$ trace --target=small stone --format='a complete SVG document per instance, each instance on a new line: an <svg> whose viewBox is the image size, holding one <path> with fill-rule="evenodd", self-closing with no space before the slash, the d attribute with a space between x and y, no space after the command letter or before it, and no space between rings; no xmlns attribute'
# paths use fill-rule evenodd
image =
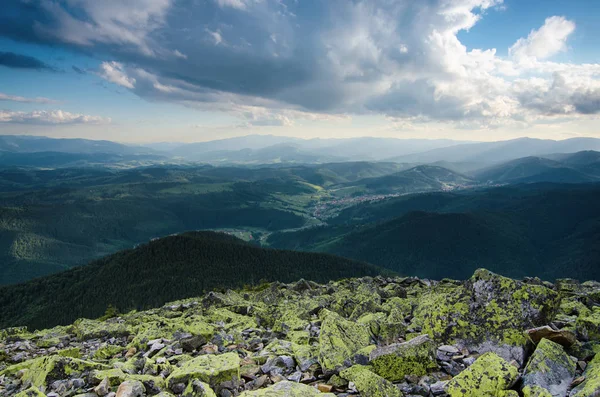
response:
<svg viewBox="0 0 600 397"><path fill-rule="evenodd" d="M574 333L568 330L555 330L548 326L539 327L527 330L526 333L533 342L537 345L543 338L550 340L563 346L568 348L577 342L577 339Z"/></svg>
<svg viewBox="0 0 600 397"><path fill-rule="evenodd" d="M325 384L318 384L317 387L320 392L324 393L328 393L332 391L333 387L333 386Z"/></svg>
<svg viewBox="0 0 600 397"><path fill-rule="evenodd" d="M110 384L109 379L110 378L106 377L100 382L100 384L94 388L94 392L99 396L102 397L106 395L110 392Z"/></svg>
<svg viewBox="0 0 600 397"><path fill-rule="evenodd" d="M142 397L145 392L145 388L142 382L129 380L122 383L119 387L116 393L116 397Z"/></svg>
<svg viewBox="0 0 600 397"><path fill-rule="evenodd" d="M453 357L459 354L461 352L456 347L449 345L443 345L437 348L436 355L437 359L443 361L451 361Z"/></svg>
<svg viewBox="0 0 600 397"><path fill-rule="evenodd" d="M430 385L430 389L432 394L435 395L440 395L444 393L445 393L445 388L448 382L446 381L439 381Z"/></svg>

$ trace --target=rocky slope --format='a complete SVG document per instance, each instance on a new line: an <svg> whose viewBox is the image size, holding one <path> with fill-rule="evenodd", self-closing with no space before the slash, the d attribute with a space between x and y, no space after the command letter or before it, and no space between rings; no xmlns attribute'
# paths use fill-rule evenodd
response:
<svg viewBox="0 0 600 397"><path fill-rule="evenodd" d="M323 285L301 280L291 284L273 283L249 290L209 293L201 298L178 301L153 310L136 312L103 320L80 319L71 325L33 332L20 327L0 330L0 396L102 396L130 397L149 396L224 397L345 396L380 397L389 396L588 397L600 394L600 283L559 280L552 284L535 279L516 281L480 269L467 281L434 281L411 278L374 278L348 279Z"/></svg>

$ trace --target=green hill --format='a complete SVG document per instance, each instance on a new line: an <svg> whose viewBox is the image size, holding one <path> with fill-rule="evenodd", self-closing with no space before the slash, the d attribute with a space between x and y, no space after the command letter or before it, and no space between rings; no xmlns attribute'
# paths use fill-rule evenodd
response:
<svg viewBox="0 0 600 397"><path fill-rule="evenodd" d="M225 234L208 232L190 232L153 241L134 249L123 251L83 266L22 284L0 288L0 328L15 325L26 325L36 328L69 323L80 317L99 317L110 304L123 311L159 306L169 301L199 295L208 290L239 288L245 285L255 285L264 281L290 282L301 278L321 282L349 277L374 276L386 272L375 266L325 254L272 250L257 247Z"/></svg>
<svg viewBox="0 0 600 397"><path fill-rule="evenodd" d="M483 266L506 275L516 277L533 274L546 279L566 277L600 279L600 205L600 185L525 185L461 193L433 193L407 196L349 208L331 221L334 225L288 233L274 233L267 241L272 247L326 252L372 263L400 273L433 278L453 277L462 278Z"/></svg>

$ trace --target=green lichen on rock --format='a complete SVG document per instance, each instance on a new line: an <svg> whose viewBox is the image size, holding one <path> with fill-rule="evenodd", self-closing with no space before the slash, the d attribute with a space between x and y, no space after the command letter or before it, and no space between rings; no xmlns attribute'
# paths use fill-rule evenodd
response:
<svg viewBox="0 0 600 397"><path fill-rule="evenodd" d="M600 307L594 307L592 312L586 315L579 316L576 322L576 328L578 333L588 340L600 340Z"/></svg>
<svg viewBox="0 0 600 397"><path fill-rule="evenodd" d="M522 363L525 355L524 350L527 340L522 331L531 328L547 324L557 311L560 301L558 293L542 285L525 283L497 275L484 269L479 269L469 280L460 285L450 282L440 283L419 297L414 313L413 326L421 326L424 332L429 334L434 340L470 348L482 353L492 351L507 359L514 359Z"/></svg>
<svg viewBox="0 0 600 397"><path fill-rule="evenodd" d="M395 385L384 378L372 372L367 366L355 365L341 372L340 373L340 377L354 383L357 389L363 397L401 397L402 393Z"/></svg>
<svg viewBox="0 0 600 397"><path fill-rule="evenodd" d="M241 393L239 397L334 397L334 394L330 393L321 393L320 391L313 387L298 383L287 381L283 381L271 386L263 389L252 391L248 391Z"/></svg>
<svg viewBox="0 0 600 397"><path fill-rule="evenodd" d="M123 322L118 318L114 318L104 321L85 319L79 319L72 324L74 334L81 340L86 340L110 336L116 337L119 336L127 336L135 332Z"/></svg>
<svg viewBox="0 0 600 397"><path fill-rule="evenodd" d="M97 369L108 368L104 365L99 363L68 357L56 355L52 356L46 356L33 359L17 364L8 367L0 373L0 376L5 375L15 375L18 371L23 371L23 375L21 379L24 384L40 388L44 388L52 381L65 378L74 374L80 374L85 371Z"/></svg>
<svg viewBox="0 0 600 397"><path fill-rule="evenodd" d="M564 350L562 346L547 339L542 339L537 347L525 369L522 379L524 387L533 387L537 386L546 390L554 397L561 397L565 396L575 374L576 368L576 364Z"/></svg>
<svg viewBox="0 0 600 397"><path fill-rule="evenodd" d="M197 380L194 380L189 382L187 386L182 395L182 397L218 397L209 385L201 381Z"/></svg>
<svg viewBox="0 0 600 397"><path fill-rule="evenodd" d="M169 387L177 383L186 383L191 379L198 379L203 382L207 383L213 387L227 381L239 382L240 378L240 357L235 353L226 353L219 355L209 355L199 356L190 360L183 362L180 367L176 368L167 380Z"/></svg>
<svg viewBox="0 0 600 397"><path fill-rule="evenodd" d="M343 366L345 361L351 358L356 352L370 344L371 338L370 332L368 326L347 320L343 318L338 314L324 309L320 314L322 320L322 324L319 339L319 361L322 367L326 370L334 370Z"/></svg>
<svg viewBox="0 0 600 397"><path fill-rule="evenodd" d="M569 397L595 397L600 395L600 352L594 358L588 365L583 375L586 379L581 384L577 386L570 392Z"/></svg>
<svg viewBox="0 0 600 397"><path fill-rule="evenodd" d="M30 387L30 388L21 392L16 394L15 397L45 397L47 396L36 387Z"/></svg>
<svg viewBox="0 0 600 397"><path fill-rule="evenodd" d="M446 388L447 393L452 397L496 397L505 396L507 390L511 387L518 377L518 370L498 355L490 352L483 355L476 360L471 366L449 381Z"/></svg>
<svg viewBox="0 0 600 397"><path fill-rule="evenodd" d="M419 376L426 375L428 372L437 368L435 357L435 345L428 335L422 335L404 343L394 344L378 348L374 350L370 353L370 363L373 367L375 373L390 381L402 381L406 375L415 375Z"/></svg>

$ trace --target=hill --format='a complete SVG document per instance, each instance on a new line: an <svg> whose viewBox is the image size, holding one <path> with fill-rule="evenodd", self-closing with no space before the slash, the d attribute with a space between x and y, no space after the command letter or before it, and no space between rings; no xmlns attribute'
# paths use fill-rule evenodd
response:
<svg viewBox="0 0 600 397"><path fill-rule="evenodd" d="M494 184L519 183L551 182L560 183L583 183L596 181L599 179L592 175L586 174L585 169L589 164L580 165L576 163L569 164L565 162L557 161L539 157L528 157L515 160L475 172L474 176L481 181Z"/></svg>
<svg viewBox="0 0 600 397"><path fill-rule="evenodd" d="M447 190L470 186L476 183L473 179L461 174L442 167L427 165L420 165L395 173L378 177L363 179L349 183L339 185L334 187L334 194L339 196L363 194L403 194L421 192Z"/></svg>
<svg viewBox="0 0 600 397"><path fill-rule="evenodd" d="M600 390L597 374L600 361L597 305L600 283L592 281L558 280L553 285L532 277L516 281L480 268L465 280L436 280L400 277L367 277L335 281L322 284L301 280L291 283L276 282L236 291L214 291L147 310L118 314L113 311L98 320L80 319L69 325L31 332L21 327L0 331L0 344L3 349L0 358L1 394L20 397L50 395L131 397L149 395L169 396L310 397L358 396L373 397L432 396L508 396L529 395L531 388L542 395L566 396L575 383L571 397L593 396Z"/></svg>
<svg viewBox="0 0 600 397"><path fill-rule="evenodd" d="M18 285L0 287L0 328L18 324L37 328L69 323L80 317L97 317L103 314L109 305L113 305L123 311L159 306L169 301L199 295L208 290L233 289L266 281L290 282L301 278L321 282L349 277L372 276L385 273L383 269L367 264L325 254L273 250L257 247L225 234L208 232L191 232L159 239L130 250L123 251L81 267Z"/></svg>
<svg viewBox="0 0 600 397"><path fill-rule="evenodd" d="M330 221L330 226L285 233L273 233L266 241L274 247L333 253L385 267L402 274L411 274L434 278L451 277L460 278L482 265L511 276L521 277L525 274L534 274L546 279L565 277L600 279L600 269L596 266L600 258L600 207L595 204L600 201L600 187L596 185L562 185L533 184L467 192L417 194L348 208Z"/></svg>
<svg viewBox="0 0 600 397"><path fill-rule="evenodd" d="M0 135L0 150L9 152L22 153L45 152L84 153L134 154L152 154L156 152L151 149L138 146L130 146L110 141L102 140L74 139L59 139L40 136L22 136Z"/></svg>

